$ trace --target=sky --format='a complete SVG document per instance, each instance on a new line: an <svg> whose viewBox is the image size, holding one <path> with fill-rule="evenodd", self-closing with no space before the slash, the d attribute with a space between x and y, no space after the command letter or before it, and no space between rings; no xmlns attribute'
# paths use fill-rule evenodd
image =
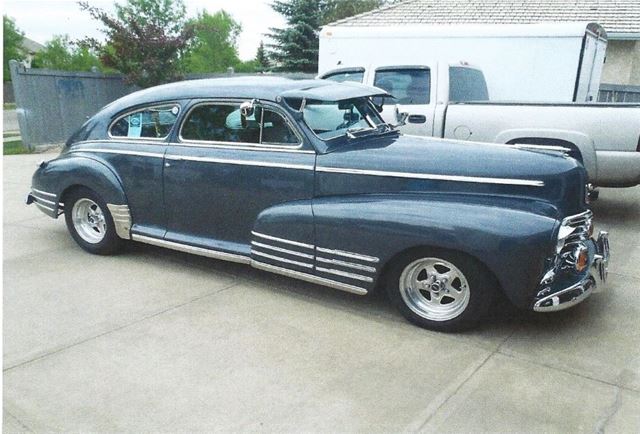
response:
<svg viewBox="0 0 640 434"><path fill-rule="evenodd" d="M80 39L86 36L102 38L97 22L90 19L87 13L80 11L76 0L3 0L2 5L3 13L15 19L17 27L23 31L27 37L43 44L49 40L55 35L68 34L71 39ZM280 27L284 25L284 19L270 8L270 0L184 0L189 16L195 16L197 12L205 9L212 14L220 9L224 9L232 15L236 21L240 22L243 29L238 39L238 45L239 55L242 60L249 60L255 57L256 51L261 39L266 39L264 33L268 32L270 27ZM114 1L96 0L87 0L91 5L110 11L114 10Z"/></svg>

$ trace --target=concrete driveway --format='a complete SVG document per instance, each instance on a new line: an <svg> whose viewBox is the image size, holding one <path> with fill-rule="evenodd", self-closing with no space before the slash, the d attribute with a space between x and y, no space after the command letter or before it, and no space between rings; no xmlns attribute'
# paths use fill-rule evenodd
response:
<svg viewBox="0 0 640 434"><path fill-rule="evenodd" d="M382 297L364 298L272 275L243 266L135 244L126 253L113 257L92 256L78 249L67 233L63 219L53 221L23 202L35 164L43 155L4 157L4 432L94 431L127 432L172 431L378 431L475 432L481 431L576 432L640 432L640 188L603 190L594 208L599 226L610 229L613 254L609 289L571 310L556 314L538 315L511 311L492 319L477 330L459 334L443 334L422 330L405 322Z"/></svg>

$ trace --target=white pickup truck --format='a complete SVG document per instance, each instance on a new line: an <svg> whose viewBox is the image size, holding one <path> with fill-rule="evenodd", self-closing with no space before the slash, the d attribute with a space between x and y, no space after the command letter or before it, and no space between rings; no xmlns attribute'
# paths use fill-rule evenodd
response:
<svg viewBox="0 0 640 434"><path fill-rule="evenodd" d="M406 124L400 129L406 134L508 144L524 144L568 148L569 154L582 161L587 170L592 184L605 187L626 187L640 184L640 105L591 103L585 104L569 103L501 102L490 101L483 72L463 62L455 64L434 62L421 65L401 65L377 64L335 69L324 73L319 78L340 81L355 81L383 88L397 99L391 103L399 103L401 111L410 113ZM381 115L389 122L394 123L394 111L386 106Z"/></svg>

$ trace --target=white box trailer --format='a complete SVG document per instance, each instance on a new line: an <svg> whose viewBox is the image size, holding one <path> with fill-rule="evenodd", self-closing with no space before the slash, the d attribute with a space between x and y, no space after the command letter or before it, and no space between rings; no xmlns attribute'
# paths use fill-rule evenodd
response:
<svg viewBox="0 0 640 434"><path fill-rule="evenodd" d="M342 67L365 67L371 64L396 64L413 65L436 61L453 62L466 61L484 71L491 100L512 101L564 102L583 102L596 101L605 57L607 39L605 30L596 23L574 22L503 25L423 25L360 27L341 25L323 27L320 34L319 74Z"/></svg>

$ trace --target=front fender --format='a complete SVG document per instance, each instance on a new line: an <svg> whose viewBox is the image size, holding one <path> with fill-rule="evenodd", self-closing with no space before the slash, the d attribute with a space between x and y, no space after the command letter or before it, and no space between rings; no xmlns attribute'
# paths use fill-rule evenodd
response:
<svg viewBox="0 0 640 434"><path fill-rule="evenodd" d="M112 170L105 164L97 160L85 156L69 155L55 159L41 165L34 174L32 180L32 188L53 194L57 203L63 201L63 196L72 186L84 186L96 192L108 204L126 204L127 200L121 182ZM58 215L57 208L54 217Z"/></svg>
<svg viewBox="0 0 640 434"><path fill-rule="evenodd" d="M436 247L463 252L479 260L495 275L508 298L517 306L529 307L543 270L545 260L552 252L552 235L557 219L557 210L551 205L542 202L503 197L461 196L438 194L413 194L409 195L374 195L327 197L313 200L313 209L316 231L316 245L360 253L380 258L381 263L386 265L402 252L415 247Z"/></svg>

